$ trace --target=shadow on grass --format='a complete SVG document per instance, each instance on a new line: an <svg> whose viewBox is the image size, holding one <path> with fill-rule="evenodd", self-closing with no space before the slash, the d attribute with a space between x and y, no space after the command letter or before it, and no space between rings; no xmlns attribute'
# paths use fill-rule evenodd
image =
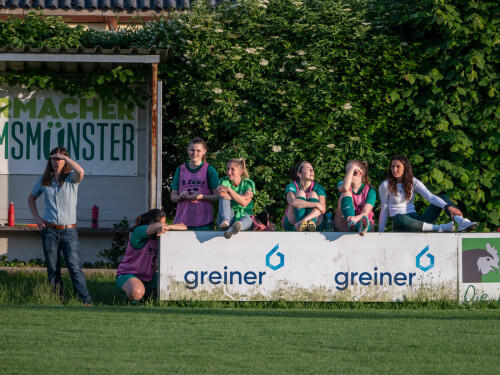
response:
<svg viewBox="0 0 500 375"><path fill-rule="evenodd" d="M413 319L462 319L464 315L456 315L452 310L497 310L500 315L500 305L499 301L480 302L472 304L463 304L447 301L411 301L379 303L355 302L294 302L282 301L260 302L182 301L159 301L154 299L137 304L128 304L122 293L116 290L114 274L97 274L87 277L87 284L95 308L111 309L117 312L129 312L133 309L139 309L142 313L161 314L171 314L231 316L257 316L303 318L366 319L405 319L409 317ZM73 295L71 282L68 275L62 275L65 288L63 301L56 295L48 283L46 274L38 272L14 272L0 271L0 305L28 305L39 308L67 307L80 308L81 302ZM473 316L467 315L467 319L488 319L492 315L484 316L477 315ZM428 311L447 311L450 313L436 314L429 314Z"/></svg>

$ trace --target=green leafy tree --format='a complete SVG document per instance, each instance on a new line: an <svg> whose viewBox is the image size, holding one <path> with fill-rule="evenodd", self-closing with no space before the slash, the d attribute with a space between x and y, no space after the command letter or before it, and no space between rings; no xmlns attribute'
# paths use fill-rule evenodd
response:
<svg viewBox="0 0 500 375"><path fill-rule="evenodd" d="M316 180L327 189L329 209L336 208L336 183L343 175L346 162L355 158L370 162L373 182L377 185L383 181L391 156L405 153L413 163L416 175L436 193L446 191L471 218L481 221L480 230L492 230L500 225L499 168L500 116L498 66L499 61L498 2L469 0L302 0L242 0L237 2L223 1L215 8L202 1L194 3L191 11L173 13L137 28L123 29L113 32L67 30L67 40L85 47L111 47L172 48L174 59L160 67L160 76L164 83L164 192L164 207L172 216L175 208L169 199L169 185L176 166L187 160L186 149L188 141L195 136L203 137L209 144L209 161L223 175L226 160L232 157L246 158L251 177L257 184L256 209L268 208L276 221L285 209L284 187L290 181L289 170L300 159L311 161L316 171ZM82 83L37 72L7 73L0 79L5 83L59 89L85 95L125 95L134 100L137 96L125 87L145 81L147 74L120 68L112 72L99 72L91 80ZM41 30L28 37L17 34L14 19L4 24L3 45L44 45L53 39ZM35 16L37 23L46 20L48 29L54 21ZM52 44L66 45L66 40Z"/></svg>

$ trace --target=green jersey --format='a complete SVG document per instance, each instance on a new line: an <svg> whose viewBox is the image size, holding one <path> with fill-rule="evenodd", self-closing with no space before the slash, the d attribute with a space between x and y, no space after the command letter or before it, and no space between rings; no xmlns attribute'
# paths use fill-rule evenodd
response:
<svg viewBox="0 0 500 375"><path fill-rule="evenodd" d="M247 191L251 190L254 195L256 195L255 184L252 180L248 179L242 179L239 185L237 186L232 185L232 184L227 176L220 179L219 184L220 185L232 188L234 191L240 195L244 195ZM235 220L239 220L240 218L246 215L253 215L253 210L254 202L252 198L252 201L245 207L244 207L233 200L231 200L231 206L235 215Z"/></svg>

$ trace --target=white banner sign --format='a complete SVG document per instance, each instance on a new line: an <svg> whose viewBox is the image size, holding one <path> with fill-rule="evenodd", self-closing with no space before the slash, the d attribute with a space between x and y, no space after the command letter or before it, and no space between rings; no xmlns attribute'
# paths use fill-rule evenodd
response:
<svg viewBox="0 0 500 375"><path fill-rule="evenodd" d="M457 299L457 234L448 234L368 233L364 238L356 234L338 233L243 232L226 241L221 232L168 232L161 237L160 252L160 299L165 300L214 300L261 301L265 300L314 301L393 301L406 299Z"/></svg>
<svg viewBox="0 0 500 375"><path fill-rule="evenodd" d="M27 92L23 89L1 87L0 92L0 174L40 174L45 168L51 149L61 146L66 147L71 158L81 164L87 174L129 176L137 175L138 121L138 109L133 103L125 103L114 99L88 98L75 98L53 91L45 91Z"/></svg>
<svg viewBox="0 0 500 375"><path fill-rule="evenodd" d="M500 234L486 233L461 234L458 242L459 250L459 282L460 301L465 303L481 301L496 300L500 300Z"/></svg>

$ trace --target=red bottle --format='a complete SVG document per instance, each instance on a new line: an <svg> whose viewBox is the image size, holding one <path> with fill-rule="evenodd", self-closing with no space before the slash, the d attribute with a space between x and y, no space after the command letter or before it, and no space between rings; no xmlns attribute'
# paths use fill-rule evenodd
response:
<svg viewBox="0 0 500 375"><path fill-rule="evenodd" d="M15 224L15 211L14 207L13 202L11 202L9 203L8 214L8 226L14 226Z"/></svg>
<svg viewBox="0 0 500 375"><path fill-rule="evenodd" d="M97 228L98 226L98 219L99 209L95 204L92 208L92 228Z"/></svg>

